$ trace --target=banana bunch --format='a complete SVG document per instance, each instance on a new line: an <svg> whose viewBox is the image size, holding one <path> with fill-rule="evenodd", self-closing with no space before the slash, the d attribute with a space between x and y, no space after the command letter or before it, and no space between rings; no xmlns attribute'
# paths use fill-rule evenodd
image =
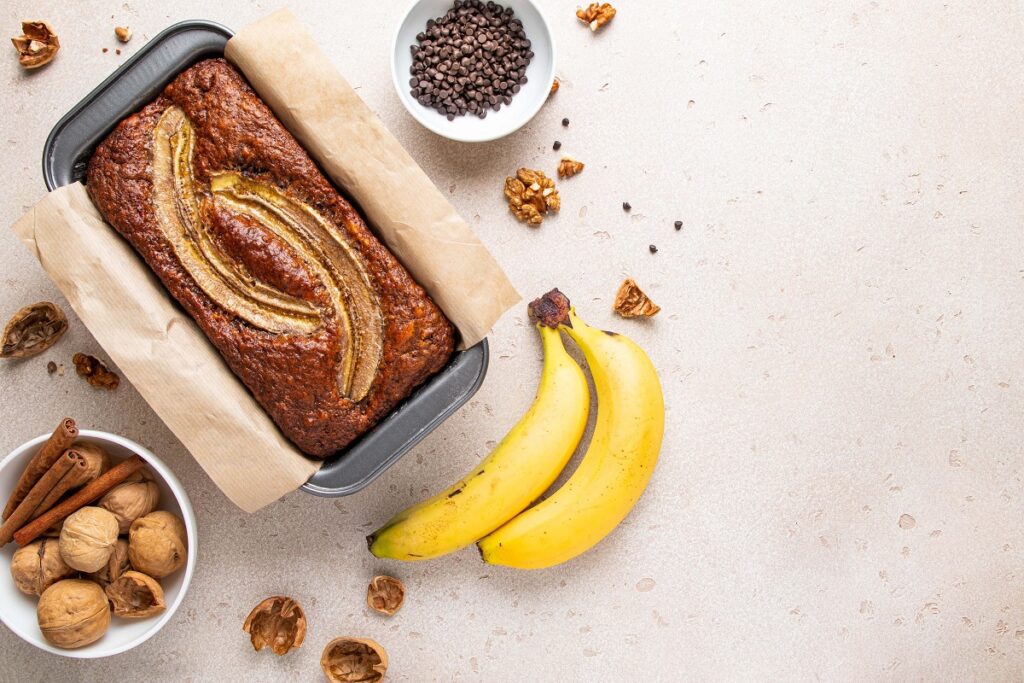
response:
<svg viewBox="0 0 1024 683"><path fill-rule="evenodd" d="M544 365L536 398L528 411L488 456L475 469L446 490L396 515L367 539L372 553L378 557L413 561L440 556L476 542L485 562L519 568L542 568L560 564L588 550L606 536L625 518L645 489L658 458L664 427L664 399L654 366L640 347L624 336L595 329L578 318L563 293L555 289L531 304L544 349ZM559 330L566 332L584 352L597 392L597 418L592 440L580 464L568 481L548 498L530 507L554 482L579 444L587 423L590 400L585 374L564 349Z"/></svg>

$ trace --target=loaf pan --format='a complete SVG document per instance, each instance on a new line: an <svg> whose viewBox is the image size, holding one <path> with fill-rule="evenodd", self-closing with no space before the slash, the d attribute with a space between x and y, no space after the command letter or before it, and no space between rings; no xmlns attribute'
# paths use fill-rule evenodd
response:
<svg viewBox="0 0 1024 683"><path fill-rule="evenodd" d="M173 25L155 37L58 121L46 140L43 152L43 178L49 190L85 179L87 162L95 147L121 120L154 99L170 81L186 68L203 59L223 56L225 44L233 33L225 27L208 21L187 21ZM469 349L455 353L445 368L422 385L375 426L339 455L325 461L321 469L302 486L304 490L315 495L333 497L351 494L366 486L428 434L476 393L485 375L489 357L487 340Z"/></svg>

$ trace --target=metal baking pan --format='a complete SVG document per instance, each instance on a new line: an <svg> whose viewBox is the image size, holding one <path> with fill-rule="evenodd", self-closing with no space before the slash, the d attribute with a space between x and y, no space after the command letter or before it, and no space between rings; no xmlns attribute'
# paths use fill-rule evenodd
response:
<svg viewBox="0 0 1024 683"><path fill-rule="evenodd" d="M59 120L47 138L43 152L43 177L49 190L85 179L86 165L95 147L121 120L155 98L166 85L184 69L202 59L222 56L226 42L234 34L225 27L210 21L187 21L173 25L156 36ZM333 497L351 494L366 486L428 434L476 393L486 373L489 355L487 341L483 341L471 348L454 354L447 366L421 386L373 428L339 455L327 460L302 488L315 495Z"/></svg>

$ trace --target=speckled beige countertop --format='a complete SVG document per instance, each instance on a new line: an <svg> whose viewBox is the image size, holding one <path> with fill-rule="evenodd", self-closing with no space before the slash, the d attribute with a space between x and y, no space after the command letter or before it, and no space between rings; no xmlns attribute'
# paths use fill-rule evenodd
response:
<svg viewBox="0 0 1024 683"><path fill-rule="evenodd" d="M530 125L506 139L479 147L447 142L420 128L402 109L389 81L388 43L406 2L294 2L290 5L352 83L491 247L525 296L560 285L593 323L626 332L649 350L663 377L668 407L666 445L650 488L624 526L592 552L557 570L522 574L482 565L473 549L427 564L397 567L368 555L362 537L398 508L450 482L488 451L531 400L540 349L523 309L508 313L491 335L491 369L477 397L369 488L347 499L327 500L296 493L254 515L244 515L225 499L129 384L112 393L93 391L72 374L47 376L46 360L68 364L73 351L103 352L75 318L67 338L39 360L0 366L0 454L45 431L63 414L146 443L180 475L197 510L201 544L196 576L182 610L158 636L129 654L84 663L41 653L0 627L0 681L317 681L320 649L335 634L371 635L388 649L394 681L959 680L1024 679L1024 497L1021 462L1024 409L1024 134L1024 22L1018 2L963 3L807 0L782 3L623 1L611 28L597 37L575 22L573 2L546 2L558 41L563 88ZM19 2L0 4L0 27L14 36L20 19L42 17L54 23L64 47L56 62L35 74L21 72L10 48L0 54L2 223L7 226L44 193L38 162L44 138L57 119L119 64L112 28L127 23L136 32L127 54L175 20L206 17L237 28L277 7L267 2ZM588 164L582 175L564 183L562 214L534 231L512 221L501 199L502 178L521 164L554 169L553 141ZM305 647L285 658L253 653L240 628L249 607L274 592L295 596L311 619ZM0 230L0 318L39 298L63 299L8 230ZM621 321L608 310L615 288L627 274L636 277L665 311L651 323ZM363 602L366 581L381 568L407 581L408 605L391 620L368 613Z"/></svg>

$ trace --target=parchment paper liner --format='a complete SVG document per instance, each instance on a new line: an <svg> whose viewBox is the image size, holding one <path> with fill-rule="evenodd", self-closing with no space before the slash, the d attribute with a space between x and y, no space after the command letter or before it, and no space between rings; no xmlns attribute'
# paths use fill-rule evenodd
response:
<svg viewBox="0 0 1024 683"><path fill-rule="evenodd" d="M190 318L176 307L159 281L125 241L102 219L79 183L51 191L12 227L41 264L81 319L124 374L231 501L246 511L253 512L303 484L320 465L302 455L281 433ZM465 347L483 338L501 315L520 298L495 260L430 180L345 81L289 10L280 10L246 28L229 41L226 53L283 123L341 189L360 204L368 222L459 329Z"/></svg>

